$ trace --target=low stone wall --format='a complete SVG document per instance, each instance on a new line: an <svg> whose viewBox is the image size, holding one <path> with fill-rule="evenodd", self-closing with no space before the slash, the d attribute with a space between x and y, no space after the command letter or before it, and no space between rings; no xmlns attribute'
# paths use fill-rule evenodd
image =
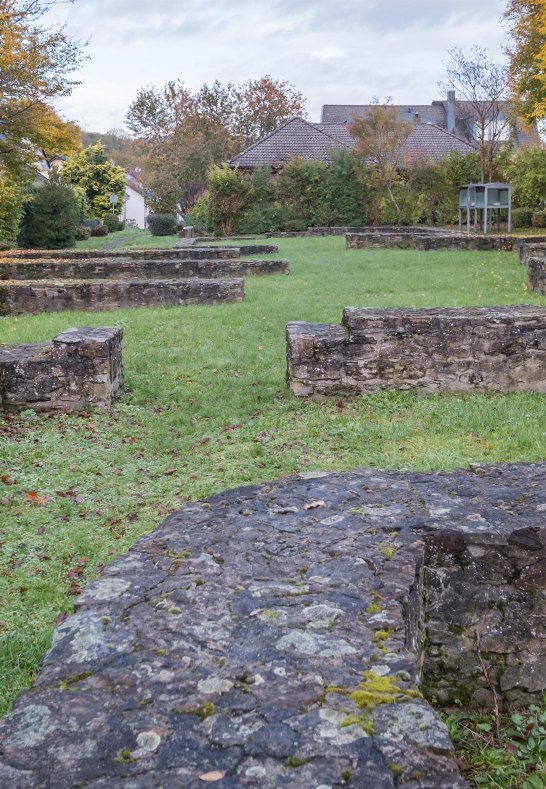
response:
<svg viewBox="0 0 546 789"><path fill-rule="evenodd" d="M309 236L340 236L348 234L360 233L385 234L410 234L415 235L439 233L444 234L455 232L448 229L429 226L368 226L354 227L348 226L346 227L309 227L307 233Z"/></svg>
<svg viewBox="0 0 546 789"><path fill-rule="evenodd" d="M111 565L77 598L76 613L58 626L34 688L18 697L12 712L0 722L0 784L23 789L50 787L196 787L217 779L219 786L306 789L348 786L377 789L463 789L468 786L458 772L447 728L421 695L422 688L445 701L461 700L473 707L490 706L488 685L476 657L475 632L504 710L534 701L541 703L546 680L545 602L546 598L546 463L487 466L439 473L384 471L374 468L337 473L311 472L253 487L238 488L183 507Z"/></svg>
<svg viewBox="0 0 546 789"><path fill-rule="evenodd" d="M174 258L157 260L117 258L102 258L85 260L41 259L8 262L0 260L0 280L86 279L172 279L197 277L198 278L224 278L272 274L289 274L288 260L282 259L240 259L225 257L227 258L182 260Z"/></svg>
<svg viewBox="0 0 546 789"><path fill-rule="evenodd" d="M105 409L110 407L122 389L122 329L114 327L68 329L48 343L0 345L0 410L13 411L32 409L39 411L53 410L76 411L93 407Z"/></svg>
<svg viewBox="0 0 546 789"><path fill-rule="evenodd" d="M237 246L226 245L215 248L229 252L237 251L237 257L241 256L245 256L267 254L273 254L278 252L278 245L258 244L251 244L247 245Z"/></svg>
<svg viewBox="0 0 546 789"><path fill-rule="evenodd" d="M0 315L12 315L70 310L87 310L92 311L145 306L214 304L239 302L243 300L245 282L241 279L184 279L180 280L64 280L24 281L0 281Z"/></svg>
<svg viewBox="0 0 546 789"><path fill-rule="evenodd" d="M390 233L385 232L351 233L346 233L346 249L366 249L370 248L431 250L446 249L477 250L492 250L511 251L514 246L514 239L510 236L496 236L447 233L411 233L398 231Z"/></svg>
<svg viewBox="0 0 546 789"><path fill-rule="evenodd" d="M521 306L515 307L411 309L345 309L341 326L296 322L287 324L287 379L292 393L297 396L310 396L371 393L383 389L418 389L423 392L442 390L461 392L495 391L500 392L530 391L546 393L546 308Z"/></svg>
<svg viewBox="0 0 546 789"><path fill-rule="evenodd" d="M541 293L546 295L546 256L542 257L533 257L528 260L528 280L529 290Z"/></svg>
<svg viewBox="0 0 546 789"><path fill-rule="evenodd" d="M77 249L57 250L10 250L0 253L0 261L5 260L21 259L25 260L40 259L85 260L92 259L139 260L189 260L233 258L239 258L239 247L199 247L193 246L189 247L172 248L126 249L120 251L112 250L81 250Z"/></svg>

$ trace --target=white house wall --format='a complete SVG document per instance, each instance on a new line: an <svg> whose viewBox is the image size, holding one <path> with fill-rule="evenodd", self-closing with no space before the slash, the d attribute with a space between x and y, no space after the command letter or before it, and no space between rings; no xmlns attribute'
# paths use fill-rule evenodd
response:
<svg viewBox="0 0 546 789"><path fill-rule="evenodd" d="M148 213L143 196L127 184L125 192L128 197L123 205L122 214L123 221L135 222L138 228L146 228L146 218Z"/></svg>

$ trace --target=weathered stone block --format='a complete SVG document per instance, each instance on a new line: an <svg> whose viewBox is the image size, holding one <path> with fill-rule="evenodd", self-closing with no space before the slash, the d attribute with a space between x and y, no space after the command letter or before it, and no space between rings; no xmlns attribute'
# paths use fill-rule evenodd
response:
<svg viewBox="0 0 546 789"><path fill-rule="evenodd" d="M233 303L243 301L244 281L240 279L194 279L175 280L88 280L0 281L0 315L11 315L72 310L107 310L119 308L166 305L182 306L201 304Z"/></svg>
<svg viewBox="0 0 546 789"><path fill-rule="evenodd" d="M37 411L54 410L78 411L91 407L108 408L120 393L123 381L122 364L122 329L115 327L68 329L48 343L0 345L0 410L13 411L32 409Z"/></svg>
<svg viewBox="0 0 546 789"><path fill-rule="evenodd" d="M416 388L425 393L439 390L468 392L485 391L525 391L546 392L546 308L522 306L518 307L420 309L345 309L341 326L292 322L287 325L287 380L293 393L309 395L372 393L381 389L403 389Z"/></svg>

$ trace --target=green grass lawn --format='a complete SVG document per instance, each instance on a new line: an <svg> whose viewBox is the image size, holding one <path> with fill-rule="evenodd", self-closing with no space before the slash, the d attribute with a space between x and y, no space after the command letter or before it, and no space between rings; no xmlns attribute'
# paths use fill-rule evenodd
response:
<svg viewBox="0 0 546 789"><path fill-rule="evenodd" d="M344 250L344 238L279 239L279 254L290 259L291 276L247 278L245 303L213 307L147 308L100 313L62 313L0 319L1 342L44 342L70 326L121 325L124 329L125 396L111 414L39 416L30 411L0 423L0 710L5 711L16 693L30 683L59 613L69 611L79 586L182 503L237 485L262 482L303 469L344 469L361 466L431 469L465 466L470 463L546 459L546 400L538 395L481 396L435 395L424 398L410 393L382 393L337 405L336 401L308 402L290 397L285 386L285 322L292 320L338 323L344 306L423 306L546 303L546 298L526 292L525 271L512 253Z"/></svg>
<svg viewBox="0 0 546 789"><path fill-rule="evenodd" d="M147 247L157 248L172 247L176 242L180 240L178 235L164 236L152 236L149 230L134 228L128 228L124 230L111 233L102 237L91 237L84 241L80 241L76 243L76 249L85 249L98 250L111 248L115 242L115 248Z"/></svg>

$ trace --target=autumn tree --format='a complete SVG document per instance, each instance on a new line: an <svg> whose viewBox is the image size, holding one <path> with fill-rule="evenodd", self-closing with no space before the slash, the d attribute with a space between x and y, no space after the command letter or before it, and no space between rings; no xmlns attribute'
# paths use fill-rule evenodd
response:
<svg viewBox="0 0 546 789"><path fill-rule="evenodd" d="M399 177L399 171L404 167L404 146L413 129L413 123L399 119L396 108L389 103L381 104L377 102L366 111L364 116L353 120L349 127L349 132L356 140L353 151L356 156L362 159L367 168L365 172L368 187L375 196L375 221L379 221L379 208L382 197L386 194L396 212L397 222L401 220L401 209L395 195L394 185Z"/></svg>
<svg viewBox="0 0 546 789"><path fill-rule="evenodd" d="M70 40L63 28L48 28L40 23L48 7L55 4L54 0L0 0L0 165L12 173L22 173L25 166L36 159L36 149L43 149L48 153L67 153L75 149L78 142L79 131L75 125L64 123L54 112L50 102L69 93L77 83L69 78L82 60L80 44Z"/></svg>
<svg viewBox="0 0 546 789"><path fill-rule="evenodd" d="M60 175L63 183L77 187L85 192L87 211L88 215L95 218L101 218L112 209L109 198L112 193L119 198L116 204L118 212L122 205L122 201L125 191L125 174L122 168L112 163L106 154L103 143L97 143L81 150L77 155L70 158L63 164Z"/></svg>
<svg viewBox="0 0 546 789"><path fill-rule="evenodd" d="M454 90L456 94L456 112L459 118L465 121L480 157L480 176L482 182L492 179L495 160L505 142L510 138L515 117L515 107L508 102L508 81L507 66L493 63L489 58L485 49L475 46L468 58L460 48L453 48L449 51L450 59L445 65L448 80L438 84L444 90Z"/></svg>
<svg viewBox="0 0 546 789"><path fill-rule="evenodd" d="M237 85L215 81L210 85L205 84L193 94L179 81L171 81L161 90L151 86L141 89L126 116L127 127L147 146L148 160L143 166L144 180L154 194L154 209L173 211L181 202L188 182L205 186L206 174L211 166L225 161L291 116L303 112L303 98L289 83L267 77Z"/></svg>
<svg viewBox="0 0 546 789"><path fill-rule="evenodd" d="M509 0L507 9L504 16L510 27L511 44L506 48L509 59L510 88L513 95L521 102L523 117L530 123L546 118L546 0Z"/></svg>

